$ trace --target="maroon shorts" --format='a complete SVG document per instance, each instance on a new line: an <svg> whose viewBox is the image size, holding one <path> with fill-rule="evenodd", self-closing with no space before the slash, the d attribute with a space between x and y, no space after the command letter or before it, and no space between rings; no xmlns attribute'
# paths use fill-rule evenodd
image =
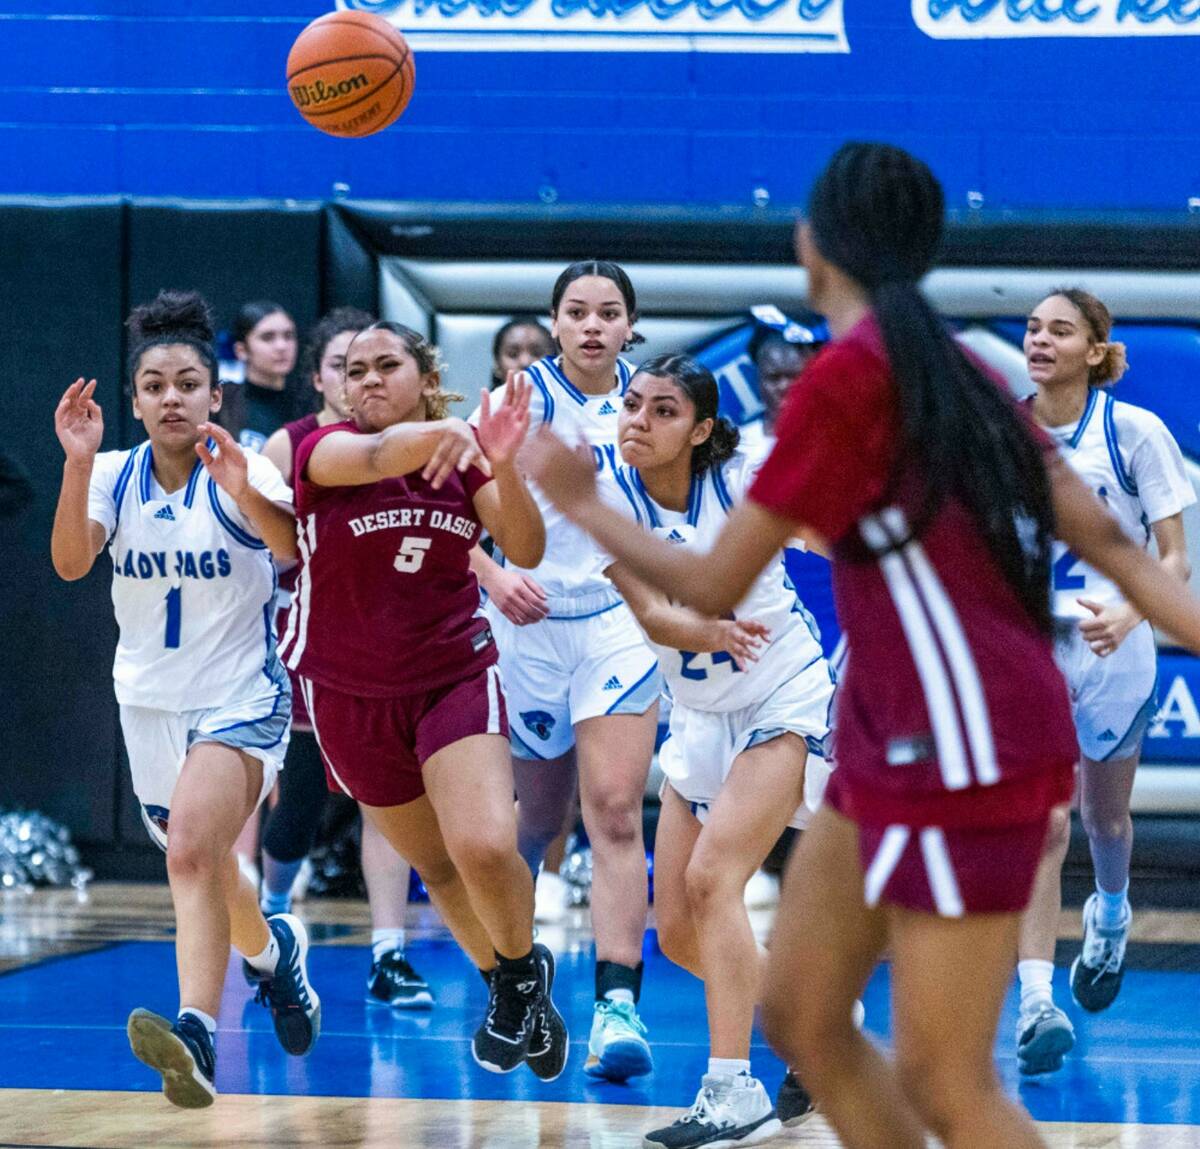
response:
<svg viewBox="0 0 1200 1149"><path fill-rule="evenodd" d="M425 794L421 768L428 759L452 743L474 735L493 734L508 738L509 730L505 701L497 667L493 665L464 679L424 692L388 698L373 698L347 694L300 677L299 682L326 770L329 788L371 806L384 807L406 804Z"/></svg>
<svg viewBox="0 0 1200 1149"><path fill-rule="evenodd" d="M864 873L864 896L868 907L883 903L921 912L931 912L947 918L972 914L1023 912L1028 903L1046 839L1048 821L1047 817L1035 823L996 827L951 827L859 824L859 850Z"/></svg>

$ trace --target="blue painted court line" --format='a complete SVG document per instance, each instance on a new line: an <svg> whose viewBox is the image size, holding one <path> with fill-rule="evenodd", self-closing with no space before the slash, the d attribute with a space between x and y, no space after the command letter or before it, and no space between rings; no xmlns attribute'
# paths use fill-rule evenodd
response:
<svg viewBox="0 0 1200 1149"><path fill-rule="evenodd" d="M310 973L323 1002L323 1034L309 1058L289 1059L277 1046L267 1011L256 1004L232 961L220 1015L217 1084L225 1092L291 1095L575 1101L685 1107L691 1103L707 1058L702 986L659 954L652 934L647 949L642 1007L656 1061L656 1073L624 1087L593 1081L582 1074L592 1005L593 962L589 951L559 954L555 997L572 1031L569 1069L555 1082L544 1085L523 1069L504 1077L482 1071L470 1057L469 1040L483 1013L487 993L477 974L453 943L441 940L413 942L407 953L437 994L437 1006L429 1013L403 1014L365 1003L368 950L356 947L316 946L309 952ZM996 1051L1004 1080L1038 1120L1143 1124L1200 1124L1200 1010L1200 973L1129 970L1121 996L1108 1014L1084 1015L1071 1004L1064 970L1059 970L1058 999L1075 1024L1079 1043L1063 1072L1036 1083L1020 1085L1013 1049L1017 994L1009 994ZM170 1015L176 1006L173 946L159 942L129 942L85 954L49 961L0 976L0 1087L157 1091L159 1079L129 1054L124 1029L127 1013L138 1005ZM865 996L868 1031L886 1038L889 1026L888 969L883 966L872 979ZM755 1072L773 1092L784 1067L759 1039L752 1054Z"/></svg>

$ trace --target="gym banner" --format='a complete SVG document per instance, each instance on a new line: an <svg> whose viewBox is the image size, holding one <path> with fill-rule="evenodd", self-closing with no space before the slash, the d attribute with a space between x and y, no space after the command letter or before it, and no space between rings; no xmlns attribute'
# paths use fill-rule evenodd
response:
<svg viewBox="0 0 1200 1149"><path fill-rule="evenodd" d="M1143 761L1162 762L1193 765L1200 761L1200 658L1176 651L1162 651L1159 656L1158 713L1148 731L1143 750Z"/></svg>
<svg viewBox="0 0 1200 1149"><path fill-rule="evenodd" d="M399 26L416 49L476 51L691 51L736 53L848 52L843 15L843 0L337 0L338 8L373 12Z"/></svg>
<svg viewBox="0 0 1200 1149"><path fill-rule="evenodd" d="M1200 0L911 0L914 19L921 30L934 39L979 39L1010 38L1175 36L1200 34Z"/></svg>

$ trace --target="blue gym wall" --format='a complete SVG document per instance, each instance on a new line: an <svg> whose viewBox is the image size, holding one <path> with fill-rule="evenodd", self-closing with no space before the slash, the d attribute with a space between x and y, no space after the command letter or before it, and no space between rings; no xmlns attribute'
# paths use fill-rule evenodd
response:
<svg viewBox="0 0 1200 1149"><path fill-rule="evenodd" d="M1200 192L1200 39L1182 33L1200 21L1195 0L1157 0L1165 36L935 41L917 29L910 0L843 0L849 54L547 53L418 53L417 95L400 125L369 141L335 141L301 123L284 92L284 63L291 40L308 20L333 8L333 0L0 0L0 192L326 198L340 182L357 198L448 200L749 204L760 186L776 207L800 202L814 172L837 142L849 136L881 137L902 143L929 159L946 183L951 205L966 206L968 192L981 193L985 208L1147 209L1182 213ZM1062 8L1063 0L1036 0L1034 7ZM1007 0L1017 11L1030 9L1030 0Z"/></svg>

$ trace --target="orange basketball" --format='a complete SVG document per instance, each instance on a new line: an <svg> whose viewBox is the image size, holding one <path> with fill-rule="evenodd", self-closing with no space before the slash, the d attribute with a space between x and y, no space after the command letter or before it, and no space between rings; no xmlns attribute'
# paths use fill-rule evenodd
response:
<svg viewBox="0 0 1200 1149"><path fill-rule="evenodd" d="M392 124L404 111L414 91L415 73L412 53L403 35L380 16L362 11L335 11L312 21L297 37L287 59L287 81L290 97L305 120L325 133L340 137L359 137L373 134Z"/></svg>

